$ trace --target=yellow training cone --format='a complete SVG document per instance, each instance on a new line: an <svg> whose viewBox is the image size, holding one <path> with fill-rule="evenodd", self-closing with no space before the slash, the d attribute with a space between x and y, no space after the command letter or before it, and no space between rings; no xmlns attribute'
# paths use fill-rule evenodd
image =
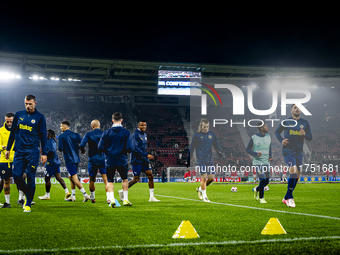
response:
<svg viewBox="0 0 340 255"><path fill-rule="evenodd" d="M283 234L287 234L287 233L277 218L270 218L270 220L269 220L264 228L261 233L263 235L270 235Z"/></svg>
<svg viewBox="0 0 340 255"><path fill-rule="evenodd" d="M173 238L199 238L199 236L193 226L190 222L191 221L184 221L186 220L182 221L180 225L172 237Z"/></svg>

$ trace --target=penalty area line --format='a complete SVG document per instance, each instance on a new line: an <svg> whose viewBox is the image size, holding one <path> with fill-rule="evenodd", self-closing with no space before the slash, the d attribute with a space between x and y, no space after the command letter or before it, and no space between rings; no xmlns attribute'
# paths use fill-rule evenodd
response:
<svg viewBox="0 0 340 255"><path fill-rule="evenodd" d="M205 202L208 203L223 205L237 207L249 209L260 210L275 212L282 213L292 214L306 216L316 217L329 219L340 220L340 218L336 217L322 215L318 215L305 213L294 212L288 211L274 210L276 209L261 208L248 206L232 204L216 202L211 202ZM204 203L200 200L187 198L168 196L162 195L155 195L157 196L170 198L186 200L190 201L194 201Z"/></svg>
<svg viewBox="0 0 340 255"><path fill-rule="evenodd" d="M0 250L0 253L7 253L5 254L14 253L33 253L31 252L38 253L55 252L78 251L94 250L117 249L124 249L147 248L157 248L178 247L189 246L212 245L228 245L249 244L274 243L287 242L310 241L329 240L336 239L340 239L340 236L326 236L324 237L306 237L294 238L272 239L265 239L248 241L242 240L236 240L217 242L200 242L182 243L160 244L156 244L126 245L106 246L84 247L57 248L47 249L29 249L7 250Z"/></svg>

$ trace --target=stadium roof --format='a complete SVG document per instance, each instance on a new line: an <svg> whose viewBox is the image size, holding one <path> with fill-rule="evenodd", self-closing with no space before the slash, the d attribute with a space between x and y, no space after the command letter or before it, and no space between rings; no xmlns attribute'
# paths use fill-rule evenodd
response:
<svg viewBox="0 0 340 255"><path fill-rule="evenodd" d="M202 78L246 79L273 78L308 78L319 80L335 81L339 85L340 77L340 68L312 68L290 67L256 66L217 65L211 64L179 63L157 62L138 61L114 59L98 59L78 57L71 57L49 56L7 52L0 52L0 84L10 84L11 88L15 88L21 90L32 90L42 92L84 93L97 94L129 94L148 95L157 93L157 78L158 70L183 70L202 71ZM9 83L8 79L1 79L1 75L5 76L12 75L13 78L17 74L17 80L13 79Z"/></svg>

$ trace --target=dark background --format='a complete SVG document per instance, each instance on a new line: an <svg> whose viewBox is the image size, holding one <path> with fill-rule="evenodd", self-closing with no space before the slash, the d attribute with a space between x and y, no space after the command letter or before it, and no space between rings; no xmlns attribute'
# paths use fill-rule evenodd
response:
<svg viewBox="0 0 340 255"><path fill-rule="evenodd" d="M340 67L340 60L340 39L337 19L314 17L305 18L298 15L295 18L288 14L284 17L275 15L265 16L260 14L242 17L235 15L222 15L228 18L211 18L204 14L197 14L195 18L179 16L175 12L171 15L155 10L143 15L116 16L121 10L114 8L105 13L105 6L99 11L90 14L77 9L68 10L68 5L62 11L53 12L52 4L50 9L33 12L26 10L14 10L15 15L6 12L0 16L0 51L7 51L36 54L115 59L191 63L219 64L232 65L254 65L310 67Z"/></svg>

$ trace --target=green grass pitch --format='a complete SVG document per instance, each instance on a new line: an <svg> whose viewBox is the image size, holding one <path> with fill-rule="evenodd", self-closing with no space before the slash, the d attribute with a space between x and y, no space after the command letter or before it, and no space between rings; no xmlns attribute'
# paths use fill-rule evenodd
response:
<svg viewBox="0 0 340 255"><path fill-rule="evenodd" d="M265 192L266 204L261 204L254 199L252 189L256 185L240 184L213 184L208 187L207 194L212 203L199 202L195 188L200 185L196 183L155 183L155 196L162 201L158 203L148 202L149 197L148 184L140 183L133 186L129 191L129 200L133 203L132 207L109 208L106 202L106 196L103 184L96 184L96 203L82 203L83 195L77 189L75 202L64 202L64 192L60 185L51 185L51 200L42 201L37 198L45 193L44 185L37 185L36 193L31 213L24 213L21 207L16 204L18 196L15 185L11 185L11 209L0 209L1 236L0 241L0 253L5 254L18 253L44 254L48 253L69 254L217 254L339 254L340 246L340 185L335 183L315 184L307 184L299 183L294 193L297 208L289 208L281 203L287 188L286 184L269 184L270 190ZM201 238L189 239L172 239L173 234L183 220L189 220ZM261 231L271 217L278 218L287 234L281 235L261 235ZM121 188L121 184L115 184L115 198L118 198L117 190ZM237 186L238 192L231 192L231 186ZM2 193L0 201L5 202ZM88 191L87 183L84 187Z"/></svg>

